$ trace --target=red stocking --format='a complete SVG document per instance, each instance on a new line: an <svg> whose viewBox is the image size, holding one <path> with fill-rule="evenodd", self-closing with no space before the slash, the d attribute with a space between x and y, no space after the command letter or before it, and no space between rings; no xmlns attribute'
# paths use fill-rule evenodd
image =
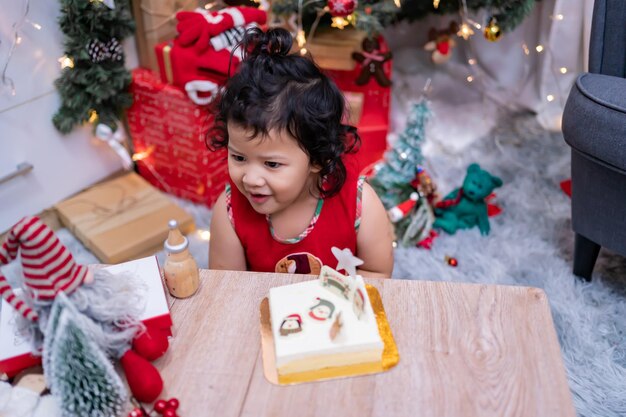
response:
<svg viewBox="0 0 626 417"><path fill-rule="evenodd" d="M153 361L159 358L167 351L169 344L166 334L158 328L150 327L146 327L145 331L136 336L132 343L132 347L135 352L149 361Z"/></svg>
<svg viewBox="0 0 626 417"><path fill-rule="evenodd" d="M140 356L132 350L128 350L121 358L120 361L124 370L129 387L133 395L138 401L148 403L155 401L160 394L163 388L163 383L159 371L149 362L144 358Z"/></svg>

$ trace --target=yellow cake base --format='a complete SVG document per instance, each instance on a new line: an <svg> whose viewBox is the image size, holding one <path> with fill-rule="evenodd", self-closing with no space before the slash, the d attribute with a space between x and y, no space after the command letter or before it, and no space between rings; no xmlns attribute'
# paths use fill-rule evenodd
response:
<svg viewBox="0 0 626 417"><path fill-rule="evenodd" d="M377 373L388 370L397 364L399 360L399 353L388 323L380 295L377 289L370 285L365 285L368 293L377 322L380 335L384 345L382 357L379 362L357 364L346 366L331 367L312 371L301 372L284 375L278 375L275 362L274 344L270 318L268 298L264 298L260 307L260 323L264 372L266 378L269 382L279 385L283 385L362 375Z"/></svg>

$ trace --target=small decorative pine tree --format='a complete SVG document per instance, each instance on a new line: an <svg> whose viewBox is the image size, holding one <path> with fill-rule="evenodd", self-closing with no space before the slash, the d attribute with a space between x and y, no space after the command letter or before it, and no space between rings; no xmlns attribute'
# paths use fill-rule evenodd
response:
<svg viewBox="0 0 626 417"><path fill-rule="evenodd" d="M417 177L417 168L423 164L423 157L421 148L425 135L425 127L430 115L427 99L421 99L420 101L412 105L406 127L392 147L384 154L384 163L376 169L374 177L370 179L370 183L381 199L384 206L388 209L406 200L416 190L410 183Z"/></svg>
<svg viewBox="0 0 626 417"><path fill-rule="evenodd" d="M403 246L409 246L414 245L428 236L434 221L434 216L430 205L429 196L424 194L417 183L420 179L421 167L423 160L421 149L425 135L425 129L430 113L427 100L423 98L412 106L407 124L404 130L390 150L385 153L384 162L376 168L374 176L368 182L377 193L387 210L394 208L410 199L412 195L416 200L408 215L394 223L396 237Z"/></svg>
<svg viewBox="0 0 626 417"><path fill-rule="evenodd" d="M61 97L61 107L53 117L53 122L56 128L63 133L68 133L77 125L87 122L105 124L115 130L124 109L132 105L132 97L128 91L132 76L124 66L124 58L121 41L134 32L134 22L129 9L128 0L100 0L96 1L82 0L62 0L59 24L65 36L64 48L66 57L61 77L54 83Z"/></svg>
<svg viewBox="0 0 626 417"><path fill-rule="evenodd" d="M90 319L78 312L63 294L56 297L62 297L59 303L55 302L46 331L46 340L44 354L44 371L52 392L59 400L63 416L109 417L121 415L127 400L127 391L112 364L85 328L85 321Z"/></svg>

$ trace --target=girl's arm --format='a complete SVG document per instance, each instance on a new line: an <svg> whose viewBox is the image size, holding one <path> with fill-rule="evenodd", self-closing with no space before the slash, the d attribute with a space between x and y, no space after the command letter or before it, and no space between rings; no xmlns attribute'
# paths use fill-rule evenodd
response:
<svg viewBox="0 0 626 417"><path fill-rule="evenodd" d="M209 269L246 271L246 262L244 250L228 217L226 205L226 194L222 193L215 204L211 221L210 234L209 261Z"/></svg>
<svg viewBox="0 0 626 417"><path fill-rule="evenodd" d="M362 207L361 222L357 236L357 252L356 256L363 260L364 264L358 270L359 274L366 277L374 277L387 278L391 277L394 263L392 241L393 243L393 229L389 220L387 213L375 192L368 183L364 183L362 198Z"/></svg>

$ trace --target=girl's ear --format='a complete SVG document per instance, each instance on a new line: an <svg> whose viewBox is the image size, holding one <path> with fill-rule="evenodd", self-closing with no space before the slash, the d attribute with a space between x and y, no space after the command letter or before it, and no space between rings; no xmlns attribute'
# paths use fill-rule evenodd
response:
<svg viewBox="0 0 626 417"><path fill-rule="evenodd" d="M311 164L310 167L310 172L313 173L318 174L322 169L323 168L319 165L315 164Z"/></svg>

